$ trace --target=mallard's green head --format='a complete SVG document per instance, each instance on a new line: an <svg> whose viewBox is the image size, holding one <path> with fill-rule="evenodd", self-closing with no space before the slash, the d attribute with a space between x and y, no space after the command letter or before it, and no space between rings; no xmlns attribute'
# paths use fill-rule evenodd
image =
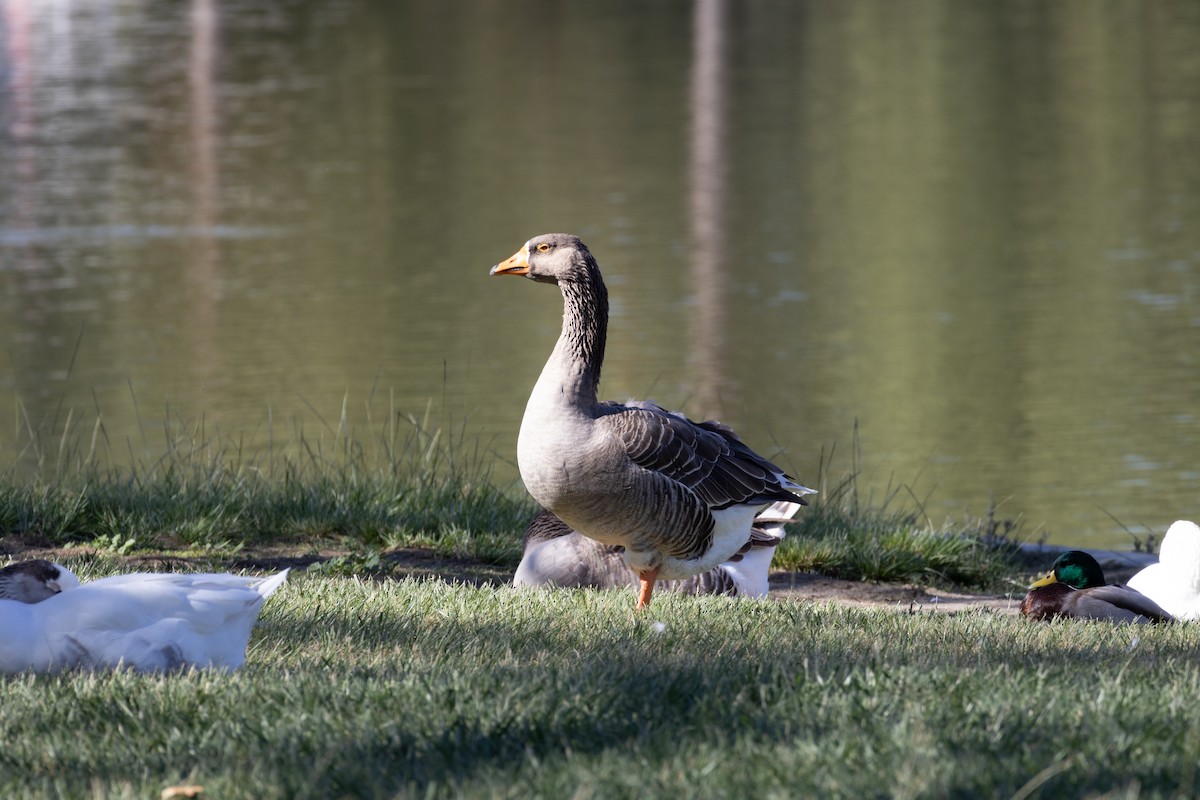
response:
<svg viewBox="0 0 1200 800"><path fill-rule="evenodd" d="M1063 583L1076 589L1083 589L1106 585L1102 569L1094 557L1083 551L1073 550L1064 553L1054 562L1052 572L1032 584L1032 588L1044 586L1057 582Z"/></svg>

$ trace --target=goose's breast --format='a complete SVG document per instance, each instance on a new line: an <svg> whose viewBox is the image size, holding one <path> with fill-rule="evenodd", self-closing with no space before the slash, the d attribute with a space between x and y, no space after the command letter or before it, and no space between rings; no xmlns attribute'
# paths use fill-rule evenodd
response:
<svg viewBox="0 0 1200 800"><path fill-rule="evenodd" d="M591 426L584 424L559 424L523 425L518 441L518 465L527 490L541 505L555 512L564 505L574 505L589 497L606 496L623 490L628 482L628 464L623 452Z"/></svg>

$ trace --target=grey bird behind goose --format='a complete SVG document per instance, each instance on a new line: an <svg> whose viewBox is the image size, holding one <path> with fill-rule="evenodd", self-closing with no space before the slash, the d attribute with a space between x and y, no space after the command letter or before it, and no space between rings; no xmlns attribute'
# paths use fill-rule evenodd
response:
<svg viewBox="0 0 1200 800"><path fill-rule="evenodd" d="M533 517L525 533L522 559L514 575L514 586L607 589L639 586L639 577L625 566L622 547L603 545L573 530L553 514L543 509ZM662 581L662 588L685 595L716 595L757 598L767 597L770 565L776 548L785 536L784 526L800 508L799 504L781 501L767 508L756 517L750 541L735 555L711 570L681 581Z"/></svg>
<svg viewBox="0 0 1200 800"><path fill-rule="evenodd" d="M0 599L7 599L29 604L41 602L67 589L79 586L79 582L74 573L58 564L42 559L35 559L12 564L0 570Z"/></svg>
<svg viewBox="0 0 1200 800"><path fill-rule="evenodd" d="M517 275L558 286L564 299L563 330L529 397L518 440L518 463L525 486L536 501L578 532L605 545L624 547L624 563L640 577L639 610L650 602L655 581L684 579L706 572L735 554L750 540L752 522L759 511L777 500L806 504L803 495L813 493L745 445L730 428L717 422L695 422L648 402L599 402L597 393L605 347L608 317L608 294L595 260L581 240L570 234L545 234L529 240L516 254L491 269L492 275Z"/></svg>

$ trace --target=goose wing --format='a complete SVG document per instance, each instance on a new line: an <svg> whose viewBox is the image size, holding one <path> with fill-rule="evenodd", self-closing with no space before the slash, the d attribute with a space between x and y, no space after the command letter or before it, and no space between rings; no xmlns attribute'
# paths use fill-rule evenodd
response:
<svg viewBox="0 0 1200 800"><path fill-rule="evenodd" d="M531 520L524 535L523 546L526 550L534 543L549 541L569 535L573 532L571 528L559 518L547 510L541 509Z"/></svg>
<svg viewBox="0 0 1200 800"><path fill-rule="evenodd" d="M631 461L639 466L674 480L691 490L711 509L721 509L740 504L762 504L784 500L806 505L802 495L813 491L798 484L773 463L755 453L727 426L715 421L695 422L651 403L631 403L623 406L612 404L603 407L597 422L619 439Z"/></svg>
<svg viewBox="0 0 1200 800"><path fill-rule="evenodd" d="M695 596L710 595L737 596L739 592L739 588L733 575L723 566L719 566L713 569L687 579L679 584L677 591L682 594Z"/></svg>

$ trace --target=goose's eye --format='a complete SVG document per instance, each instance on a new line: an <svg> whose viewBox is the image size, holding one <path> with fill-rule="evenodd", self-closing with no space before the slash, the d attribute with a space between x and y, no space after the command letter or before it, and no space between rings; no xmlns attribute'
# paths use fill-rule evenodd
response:
<svg viewBox="0 0 1200 800"><path fill-rule="evenodd" d="M551 249L551 245L547 243L540 243L537 247L538 252L545 253Z"/></svg>

